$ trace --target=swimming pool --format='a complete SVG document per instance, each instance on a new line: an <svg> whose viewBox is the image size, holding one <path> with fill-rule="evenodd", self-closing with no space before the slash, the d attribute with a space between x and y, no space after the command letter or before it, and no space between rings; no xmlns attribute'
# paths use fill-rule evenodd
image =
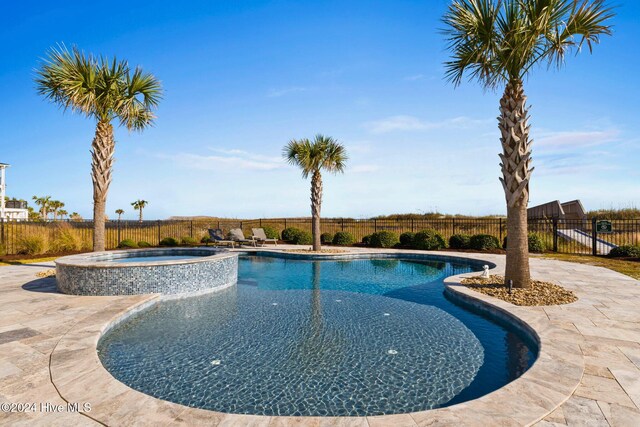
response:
<svg viewBox="0 0 640 427"><path fill-rule="evenodd" d="M156 397L190 406L230 413L309 416L356 416L404 413L446 406L483 396L518 377L533 363L537 349L518 334L449 301L443 294L443 279L454 274L481 270L482 263L470 261L359 259L343 261L306 261L244 255L239 261L238 285L215 294L161 303L151 310L113 329L99 343L100 359L113 376L131 387Z"/></svg>

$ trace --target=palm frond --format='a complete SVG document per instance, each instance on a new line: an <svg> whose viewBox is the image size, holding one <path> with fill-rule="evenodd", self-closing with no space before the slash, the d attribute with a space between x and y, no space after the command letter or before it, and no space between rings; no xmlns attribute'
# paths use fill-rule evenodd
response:
<svg viewBox="0 0 640 427"><path fill-rule="evenodd" d="M288 163L299 167L302 173L302 177L306 179L310 175L314 173L323 170L333 173L343 172L345 168L348 158L344 146L339 143L335 139L318 134L312 142L308 139L292 140L283 148L283 157Z"/></svg>

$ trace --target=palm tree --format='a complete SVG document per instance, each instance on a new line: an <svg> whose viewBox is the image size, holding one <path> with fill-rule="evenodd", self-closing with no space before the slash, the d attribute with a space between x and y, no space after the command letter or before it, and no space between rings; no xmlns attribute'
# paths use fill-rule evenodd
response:
<svg viewBox="0 0 640 427"><path fill-rule="evenodd" d="M321 169L333 173L344 172L345 165L348 158L344 147L334 139L318 134L313 141L306 139L292 140L283 148L283 157L291 164L301 168L303 179L311 175L311 205L312 219L313 251L321 251L321 238L320 220L322 197L322 184Z"/></svg>
<svg viewBox="0 0 640 427"><path fill-rule="evenodd" d="M70 220L75 221L81 221L83 220L82 216L78 213L76 212L72 212L70 216Z"/></svg>
<svg viewBox="0 0 640 427"><path fill-rule="evenodd" d="M115 144L112 121L116 120L129 130L141 131L150 126L155 118L153 111L161 98L161 84L153 75L143 72L139 67L132 70L126 61L88 55L74 47L70 51L62 46L57 49L51 49L45 62L37 73L36 81L38 93L60 106L65 110L70 109L93 119L97 122L95 134L92 144L92 165L93 199L94 205L93 216L94 224L93 251L105 251L105 208L108 191L112 178Z"/></svg>
<svg viewBox="0 0 640 427"><path fill-rule="evenodd" d="M118 221L122 220L121 219L121 216L126 212L122 209L118 209L114 212L118 215Z"/></svg>
<svg viewBox="0 0 640 427"><path fill-rule="evenodd" d="M54 221L58 219L59 211L66 205L62 202L57 200L53 200L49 202L49 207L51 210L52 215L53 213L53 219Z"/></svg>
<svg viewBox="0 0 640 427"><path fill-rule="evenodd" d="M64 219L68 214L69 213L65 210L60 210L58 213L60 217L60 219Z"/></svg>
<svg viewBox="0 0 640 427"><path fill-rule="evenodd" d="M602 35L611 35L611 26L607 24L614 15L611 8L605 6L604 0L454 0L443 18L448 44L452 57L445 65L447 78L457 86L466 74L472 80L477 80L485 89L505 88L500 103L499 127L501 134L502 185L506 196L508 245L506 257L505 281L513 280L513 287L530 287L530 275L528 254L527 211L531 173L531 149L529 113L523 86L523 82L535 65L545 63L549 66L561 67L568 53L580 51L586 43L590 52Z"/></svg>
<svg viewBox="0 0 640 427"><path fill-rule="evenodd" d="M40 206L39 212L40 214L40 218L43 220L47 220L47 219L49 212L51 200L51 196L47 196L39 197L34 195L32 198L33 199L35 204L39 206Z"/></svg>
<svg viewBox="0 0 640 427"><path fill-rule="evenodd" d="M148 202L149 201L142 200L140 199L130 204L132 205L134 209L139 210L139 221L142 222L143 220L143 209L147 206Z"/></svg>

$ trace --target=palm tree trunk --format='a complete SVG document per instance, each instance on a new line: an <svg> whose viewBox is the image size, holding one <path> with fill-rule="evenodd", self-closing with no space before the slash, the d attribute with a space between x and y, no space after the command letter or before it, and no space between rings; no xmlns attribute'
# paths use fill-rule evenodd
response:
<svg viewBox="0 0 640 427"><path fill-rule="evenodd" d="M143 221L143 209L141 206L139 209L139 222L142 223Z"/></svg>
<svg viewBox="0 0 640 427"><path fill-rule="evenodd" d="M529 199L529 182L533 168L529 168L531 161L531 142L529 138L528 111L522 81L514 80L507 85L500 101L499 127L501 131L501 141L503 152L500 156L503 177L500 179L504 188L507 204L507 229L508 243L506 251L506 261L505 278L506 282L512 279L514 288L526 288L530 286L530 276L528 246L528 236L527 207Z"/></svg>
<svg viewBox="0 0 640 427"><path fill-rule="evenodd" d="M92 173L94 209L93 216L94 225L93 250L96 252L105 250L105 209L108 190L112 179L111 175L113 162L113 156L115 148L115 142L113 136L113 126L107 121L100 121L97 125L95 136L92 143Z"/></svg>
<svg viewBox="0 0 640 427"><path fill-rule="evenodd" d="M311 187L311 199L312 221L313 251L321 251L321 223L320 223L322 191L322 180L320 172L317 170L312 174Z"/></svg>

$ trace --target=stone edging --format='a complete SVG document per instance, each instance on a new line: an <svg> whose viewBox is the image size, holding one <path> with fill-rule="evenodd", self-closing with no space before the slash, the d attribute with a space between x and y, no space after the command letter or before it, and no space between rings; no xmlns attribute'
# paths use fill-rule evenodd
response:
<svg viewBox="0 0 640 427"><path fill-rule="evenodd" d="M520 377L503 387L477 399L444 408L405 414L363 417L275 417L228 414L189 407L155 398L130 388L117 380L102 366L97 353L98 341L103 334L126 316L151 306L161 299L156 295L148 296L141 301L124 300L112 304L109 308L86 319L79 326L62 337L51 355L50 367L51 379L62 398L70 402L91 402L94 409L85 415L105 425L131 424L143 421L147 424L172 422L178 424L204 423L208 424L263 425L292 422L313 425L334 424L363 426L394 425L422 426L435 424L446 425L530 425L542 419L569 398L580 383L584 369L584 360L579 347L573 338L578 333L553 326L542 312L516 306L476 292L458 283L469 274L448 277L445 281L449 295L490 315L513 323L538 341L539 353L534 365Z"/></svg>

